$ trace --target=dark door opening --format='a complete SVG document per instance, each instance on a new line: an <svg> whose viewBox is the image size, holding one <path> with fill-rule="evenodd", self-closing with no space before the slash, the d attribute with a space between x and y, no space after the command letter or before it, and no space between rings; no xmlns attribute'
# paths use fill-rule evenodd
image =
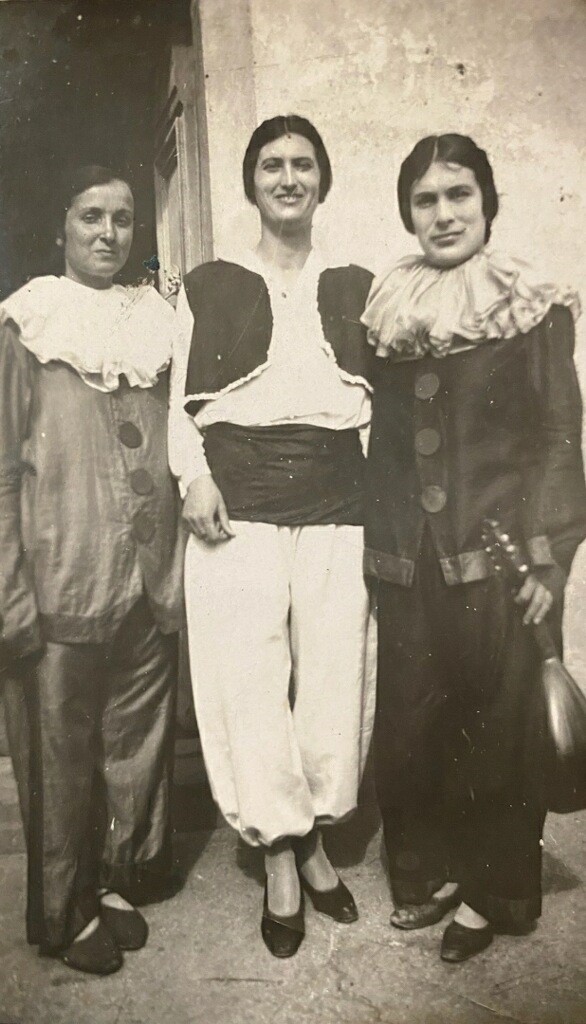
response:
<svg viewBox="0 0 586 1024"><path fill-rule="evenodd" d="M120 279L127 284L145 276L145 264L157 251L153 175L158 81L174 45L190 43L191 29L188 0L38 0L34 2L3 2L0 10L0 299L34 275L61 272L55 241L55 188L64 168L86 163L99 163L126 172L133 183L137 213L133 251Z"/></svg>

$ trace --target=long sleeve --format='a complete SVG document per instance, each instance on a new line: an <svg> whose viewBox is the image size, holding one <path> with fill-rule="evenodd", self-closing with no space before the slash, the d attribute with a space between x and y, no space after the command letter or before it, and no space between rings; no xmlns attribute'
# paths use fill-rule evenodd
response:
<svg viewBox="0 0 586 1024"><path fill-rule="evenodd" d="M176 325L171 372L168 445L171 472L178 479L180 491L184 497L191 482L197 477L210 472L205 456L202 435L194 420L184 409L185 383L193 326L193 318L183 286L179 294L176 311Z"/></svg>
<svg viewBox="0 0 586 1024"><path fill-rule="evenodd" d="M9 321L0 325L0 593L1 642L4 652L9 658L25 656L41 648L41 639L35 595L31 574L28 568L21 533L21 479L23 468L21 449L26 436L31 399L30 355L19 342L17 328Z"/></svg>
<svg viewBox="0 0 586 1024"><path fill-rule="evenodd" d="M530 384L537 401L534 443L535 456L526 478L526 526L530 552L536 565L548 563L547 540L554 560L568 574L578 546L586 535L586 493L581 446L582 402L573 358L574 344L574 327L572 315L566 307L553 306L537 329L538 335L528 347Z"/></svg>

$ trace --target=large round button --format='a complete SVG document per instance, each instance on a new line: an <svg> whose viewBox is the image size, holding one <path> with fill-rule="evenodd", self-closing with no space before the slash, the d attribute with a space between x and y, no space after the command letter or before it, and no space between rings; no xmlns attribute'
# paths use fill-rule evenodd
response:
<svg viewBox="0 0 586 1024"><path fill-rule="evenodd" d="M437 485L428 485L423 490L421 496L421 504L425 511L432 513L436 513L440 511L445 507L447 500L447 496L443 488Z"/></svg>
<svg viewBox="0 0 586 1024"><path fill-rule="evenodd" d="M439 377L433 371L419 375L415 382L415 393L416 397L422 400L427 400L434 396L437 392L440 384Z"/></svg>
<svg viewBox="0 0 586 1024"><path fill-rule="evenodd" d="M133 531L136 539L142 543L146 543L150 541L154 535L156 527L155 522L151 515L145 510L140 510L135 516L133 522Z"/></svg>
<svg viewBox="0 0 586 1024"><path fill-rule="evenodd" d="M131 472L130 477L131 486L135 493L142 495L150 494L154 488L154 482L152 476L147 470L139 468Z"/></svg>
<svg viewBox="0 0 586 1024"><path fill-rule="evenodd" d="M415 437L415 446L416 450L420 455L427 456L434 454L439 449L441 442L441 438L439 432L433 428L425 428L418 431Z"/></svg>
<svg viewBox="0 0 586 1024"><path fill-rule="evenodd" d="M126 421L119 426L119 438L126 447L133 448L139 447L142 443L143 439L141 431L132 422Z"/></svg>

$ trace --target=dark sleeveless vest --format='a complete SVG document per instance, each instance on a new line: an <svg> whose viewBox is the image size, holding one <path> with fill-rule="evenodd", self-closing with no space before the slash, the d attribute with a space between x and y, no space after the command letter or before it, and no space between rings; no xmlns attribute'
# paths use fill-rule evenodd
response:
<svg viewBox="0 0 586 1024"><path fill-rule="evenodd" d="M194 416L202 405L266 369L272 333L273 320L268 290L263 277L235 263L219 260L198 266L184 278L184 287L194 319L194 326L185 387L185 409ZM351 265L325 269L320 275L318 289L318 306L324 335L344 379L368 384L373 374L375 358L371 346L367 344L366 329L360 322L372 280L372 274L361 267Z"/></svg>

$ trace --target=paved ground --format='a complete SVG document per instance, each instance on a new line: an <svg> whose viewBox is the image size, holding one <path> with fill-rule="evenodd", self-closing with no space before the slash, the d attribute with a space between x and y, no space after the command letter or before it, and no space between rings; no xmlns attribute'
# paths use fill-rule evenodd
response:
<svg viewBox="0 0 586 1024"><path fill-rule="evenodd" d="M365 785L361 807L354 821L331 835L330 849L362 912L358 924L344 927L308 910L307 935L298 955L287 963L274 960L264 948L259 933L261 862L254 852L240 846L231 830L217 822L195 742L179 743L175 814L179 829L176 838L177 861L186 874L185 886L176 898L145 909L152 934L145 950L127 955L124 969L112 978L96 979L73 972L55 961L39 958L25 943L23 929L25 864L10 762L0 758L0 1024L270 1024L490 1024L513 1021L529 1024L586 1024L586 815L550 819L546 835L545 913L538 931L526 938L501 937L485 955L458 968L443 964L437 954L442 925L408 936L388 928L389 896L381 863L379 824L370 783Z"/></svg>
<svg viewBox="0 0 586 1024"><path fill-rule="evenodd" d="M219 821L208 790L196 743L183 740L178 746L175 798L176 857L186 879L183 890L171 900L145 909L152 934L145 950L127 955L124 970L111 978L97 979L77 974L53 960L40 959L25 943L23 926L25 861L13 779L8 759L0 757L0 1024L494 1024L499 1021L521 1024L586 1024L586 814L549 818L545 835L544 914L537 932L526 938L500 937L482 957L456 968L442 963L437 955L442 925L406 936L388 927L389 895L380 855L380 832L370 776L366 779L359 812L351 823L330 834L330 853L358 901L362 918L353 926L340 926L308 910L306 938L296 958L282 963L271 958L260 939L259 922L262 898L260 858L237 842L234 833ZM586 636L583 623L586 604L586 544L576 563L567 609L567 661L580 682L586 686Z"/></svg>

